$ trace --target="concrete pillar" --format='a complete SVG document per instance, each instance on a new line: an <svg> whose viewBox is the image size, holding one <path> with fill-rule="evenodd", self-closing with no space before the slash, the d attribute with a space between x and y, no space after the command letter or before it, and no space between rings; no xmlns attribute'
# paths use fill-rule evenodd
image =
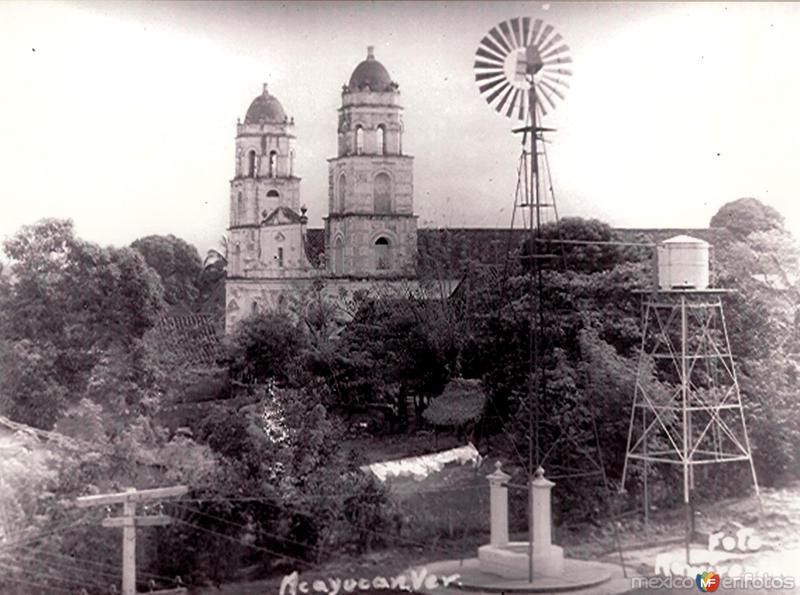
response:
<svg viewBox="0 0 800 595"><path fill-rule="evenodd" d="M506 484L511 477L501 470L502 463L497 460L495 472L487 476L490 486L490 545L495 546L503 546L508 544L508 491Z"/></svg>
<svg viewBox="0 0 800 595"><path fill-rule="evenodd" d="M544 470L540 467L536 470L534 479L531 480L532 502L531 517L533 524L533 543L534 551L543 552L547 551L552 544L551 527L551 490L555 484L544 477Z"/></svg>

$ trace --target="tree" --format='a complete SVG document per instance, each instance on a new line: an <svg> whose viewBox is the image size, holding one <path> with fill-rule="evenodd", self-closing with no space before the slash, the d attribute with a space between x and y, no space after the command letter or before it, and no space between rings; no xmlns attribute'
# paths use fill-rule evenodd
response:
<svg viewBox="0 0 800 595"><path fill-rule="evenodd" d="M164 299L172 311L178 313L187 313L195 310L199 294L198 286L203 268L196 248L181 239L171 234L165 236L159 235L151 235L135 240L130 246L141 253L148 265L158 273L164 288Z"/></svg>
<svg viewBox="0 0 800 595"><path fill-rule="evenodd" d="M796 359L800 342L798 327L800 308L800 248L791 233L783 227L783 218L778 212L754 199L741 199L724 205L711 220L711 225L725 225L735 234L735 240L716 252L716 271L718 284L736 291L725 300L725 312L732 350L736 357L737 369L756 468L760 482L768 485L779 482L800 472L800 426L797 422L798 417L796 396L800 386L800 372Z"/></svg>
<svg viewBox="0 0 800 595"><path fill-rule="evenodd" d="M777 210L764 204L755 198L741 198L724 204L711 219L710 226L726 228L739 237L744 237L753 232L780 230L784 229L784 218Z"/></svg>
<svg viewBox="0 0 800 595"><path fill-rule="evenodd" d="M49 428L67 404L79 401L86 389L93 369L105 351L114 347L129 350L155 322L162 309L162 288L157 276L137 252L129 248L101 248L74 236L72 221L46 219L22 229L4 243L5 254L11 259L12 278L0 290L0 338L3 344L0 375L0 408L18 421Z"/></svg>
<svg viewBox="0 0 800 595"><path fill-rule="evenodd" d="M273 380L283 383L290 382L296 378L298 358L303 355L306 343L305 336L292 322L287 316L272 312L258 312L240 321L230 339L231 375L249 383L266 383Z"/></svg>

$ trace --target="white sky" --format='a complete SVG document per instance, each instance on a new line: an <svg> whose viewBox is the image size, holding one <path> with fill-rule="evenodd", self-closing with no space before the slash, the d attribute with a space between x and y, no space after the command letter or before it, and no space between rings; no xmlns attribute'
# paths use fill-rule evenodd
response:
<svg viewBox="0 0 800 595"><path fill-rule="evenodd" d="M314 226L320 226L327 204L327 158L335 156L337 116L341 89L370 43L401 89L406 125L404 149L415 156L415 206L422 226L509 226L519 139L509 132L513 125L488 107L473 81L472 64L477 41L498 22L515 16L540 17L553 24L571 47L575 70L567 98L544 123L558 129L549 153L561 215L596 217L622 227L704 226L723 202L752 195L781 210L794 231L800 231L797 160L800 145L800 4L600 3L257 3L0 3L0 238L44 216L72 217L82 238L120 246L149 233L172 233L194 243L202 253L217 244L228 223L229 181L233 173L235 125L265 81L296 121L297 173L302 176L301 195Z"/></svg>

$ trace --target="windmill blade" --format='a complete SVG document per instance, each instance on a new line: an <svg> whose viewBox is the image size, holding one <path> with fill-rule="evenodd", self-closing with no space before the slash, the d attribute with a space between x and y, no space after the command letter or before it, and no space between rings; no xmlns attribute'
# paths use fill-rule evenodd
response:
<svg viewBox="0 0 800 595"><path fill-rule="evenodd" d="M538 110L539 115L543 118L548 113L541 101L537 101L535 104L535 108L534 109Z"/></svg>
<svg viewBox="0 0 800 595"><path fill-rule="evenodd" d="M555 76L557 74L563 76L568 76L566 77L572 76L573 72L571 70L553 67L554 66L546 66L543 68L543 72L551 76Z"/></svg>
<svg viewBox="0 0 800 595"><path fill-rule="evenodd" d="M479 45L495 53L503 59L507 56L508 52L504 51L501 47L496 44L486 35L481 41Z"/></svg>
<svg viewBox="0 0 800 595"><path fill-rule="evenodd" d="M507 118L511 118L516 104L519 99L519 96L521 92L519 89L515 89L513 98L508 107L508 109L505 115Z"/></svg>
<svg viewBox="0 0 800 595"><path fill-rule="evenodd" d="M497 70L495 71L485 71L476 73L475 77L476 83L487 79L496 77L501 76L505 76L503 70Z"/></svg>
<svg viewBox="0 0 800 595"><path fill-rule="evenodd" d="M545 44L547 39L553 31L554 27L548 24L543 30L541 35L539 39L534 43L538 48Z"/></svg>
<svg viewBox="0 0 800 595"><path fill-rule="evenodd" d="M522 46L526 47L529 45L530 23L531 19L528 17L524 17L522 20Z"/></svg>
<svg viewBox="0 0 800 595"><path fill-rule="evenodd" d="M548 90L548 91L556 96L563 101L565 97L558 89L554 87L544 80L540 80L538 84L544 89Z"/></svg>
<svg viewBox="0 0 800 595"><path fill-rule="evenodd" d="M531 45L536 45L536 41L542 26L544 22L540 19L536 19L530 38L526 44L526 46Z"/></svg>
<svg viewBox="0 0 800 595"><path fill-rule="evenodd" d="M478 89L481 93L481 94L485 94L494 89L499 85L506 85L509 83L504 76L499 78L493 79L487 83L482 84Z"/></svg>
<svg viewBox="0 0 800 595"><path fill-rule="evenodd" d="M514 41L510 26L508 22L504 21L499 24L500 31L503 33L507 42L512 49L512 50L516 47Z"/></svg>
<svg viewBox="0 0 800 595"><path fill-rule="evenodd" d="M547 43L537 48L543 59L546 53L552 46L559 42L563 39L561 35L557 33L557 34L550 39Z"/></svg>
<svg viewBox="0 0 800 595"><path fill-rule="evenodd" d="M493 91L486 97L486 101L491 104L505 89L512 86L505 80L500 86Z"/></svg>
<svg viewBox="0 0 800 595"><path fill-rule="evenodd" d="M551 59L561 54L565 54L569 51L569 47L565 44L549 51L541 56L543 60Z"/></svg>
<svg viewBox="0 0 800 595"><path fill-rule="evenodd" d="M543 96L552 109L555 109L556 105L548 93L544 89L541 84L541 82L536 83L537 90L539 95Z"/></svg>
<svg viewBox="0 0 800 595"><path fill-rule="evenodd" d="M499 112L503 112L502 111L505 105L511 95L512 91L516 90L510 85L505 94L498 103L495 109Z"/></svg>
<svg viewBox="0 0 800 595"><path fill-rule="evenodd" d="M511 27L514 35L515 43L516 43L515 48L524 47L524 43L521 31L520 23L520 19L518 17L511 20Z"/></svg>
<svg viewBox="0 0 800 595"><path fill-rule="evenodd" d="M483 94L493 89L497 86L503 84L508 84L504 76L490 81L479 86L479 93Z"/></svg>
<svg viewBox="0 0 800 595"><path fill-rule="evenodd" d="M517 119L524 122L527 117L528 107L528 93L522 93L519 104L519 109Z"/></svg>
<svg viewBox="0 0 800 595"><path fill-rule="evenodd" d="M480 60L476 60L474 64L474 69L482 69L495 70L499 69L498 65L494 63L490 63Z"/></svg>
<svg viewBox="0 0 800 595"><path fill-rule="evenodd" d="M506 54L510 53L511 49L506 42L503 37L500 33L497 28L493 28L489 33L496 42L504 49Z"/></svg>
<svg viewBox="0 0 800 595"><path fill-rule="evenodd" d="M570 56L562 56L560 57L554 57L547 60L543 62L545 66L556 64L568 64L574 62Z"/></svg>
<svg viewBox="0 0 800 595"><path fill-rule="evenodd" d="M480 46L476 52L476 56L477 56L497 65L497 66L502 68L504 61L503 59L486 50L486 49Z"/></svg>
<svg viewBox="0 0 800 595"><path fill-rule="evenodd" d="M540 75L543 80L547 80L551 83L559 85L565 89L569 89L570 87L569 83L562 79L552 75L545 73Z"/></svg>

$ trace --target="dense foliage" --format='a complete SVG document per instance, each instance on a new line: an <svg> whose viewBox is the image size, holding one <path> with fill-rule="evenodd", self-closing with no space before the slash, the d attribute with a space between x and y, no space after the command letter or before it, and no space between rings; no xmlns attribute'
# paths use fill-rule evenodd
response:
<svg viewBox="0 0 800 595"><path fill-rule="evenodd" d="M365 534L384 523L385 494L356 467L358 460L340 448L340 428L326 411L322 392L306 387L293 391L273 388L273 380L289 380L282 372L303 344L303 335L283 318L270 318L246 336L251 344L281 328L284 334L266 350L231 352L232 371L253 388L243 389L236 409L223 404L177 432L162 421L175 419L175 408L186 402L186 394L205 372L164 351L164 344L154 339L152 326L171 308L164 302L160 277L135 249L100 248L76 237L69 221L46 220L24 228L4 245L13 273L0 287L0 414L49 431L31 446L3 463L0 490L4 523L0 530L13 547L0 551L0 562L13 568L12 581L47 582L52 560L75 560L60 575L67 584L84 586L89 593L105 593L119 580L107 571L120 568L119 535L99 525L103 510L82 513L71 506L76 496L121 490L125 486L147 487L186 484L193 500L176 503L168 512L178 521L168 529L142 531L138 565L144 591L149 576L161 587L175 586L175 575L190 583L232 579L246 565L257 573L272 570L284 560L316 560L337 547L363 548ZM192 273L177 277L172 298L191 299L187 289ZM138 244L152 257L166 247L159 239ZM184 243L170 238L167 247L184 249ZM161 276L174 277L162 266Z"/></svg>
<svg viewBox="0 0 800 595"><path fill-rule="evenodd" d="M358 469L362 461L342 446L348 419L366 415L377 421L367 427L379 435L432 425L459 428L474 422L473 437L495 437L492 454L506 460L508 470L522 474L534 454L543 456L548 476L598 471L598 462L612 485L620 476L639 357L641 302L634 290L652 285L652 248L625 244L619 234L601 221L572 218L544 229L545 242L535 250L555 255L538 277L527 274L532 245L512 245L508 261L491 267L469 262L463 270L430 268L442 277L422 278L422 285L443 289L436 296L374 299L358 293L345 308L328 300L322 280L290 301L285 312L261 312L246 318L228 338L227 351L232 387L225 401L195 404L190 397L192 382L207 382L204 374L153 339L152 326L167 311L195 311L224 277L224 255L211 256L201 269L195 250L176 238L151 236L135 243L136 249L101 248L76 238L70 222L50 220L26 227L3 245L11 264L11 277L0 277L0 414L57 432L67 440L57 453L37 450L2 467L0 494L14 496L5 513L15 532L43 529L74 515L66 503L77 495L115 489L181 483L191 486L191 497L167 507L178 522L145 537L140 569L152 576L181 576L189 583L229 580L246 567L252 576L325 559L334 552L365 549L402 534L409 521L392 507L383 488ZM711 222L728 230L715 230L714 283L738 291L725 299L725 310L760 482L771 485L798 475L800 460L797 352L798 248L776 212L748 198L724 206ZM117 540L93 522L60 538L39 540L30 556L57 554L88 558L102 551L101 562L118 565ZM598 472L582 480L560 482L556 505L573 519L594 516L611 504ZM750 483L743 465L713 480L714 493L741 493ZM651 391L665 391L669 382L645 359L638 379ZM671 469L651 468L653 485L667 486ZM667 505L677 493L656 489L653 493ZM531 339L541 348L535 362L531 357Z"/></svg>

